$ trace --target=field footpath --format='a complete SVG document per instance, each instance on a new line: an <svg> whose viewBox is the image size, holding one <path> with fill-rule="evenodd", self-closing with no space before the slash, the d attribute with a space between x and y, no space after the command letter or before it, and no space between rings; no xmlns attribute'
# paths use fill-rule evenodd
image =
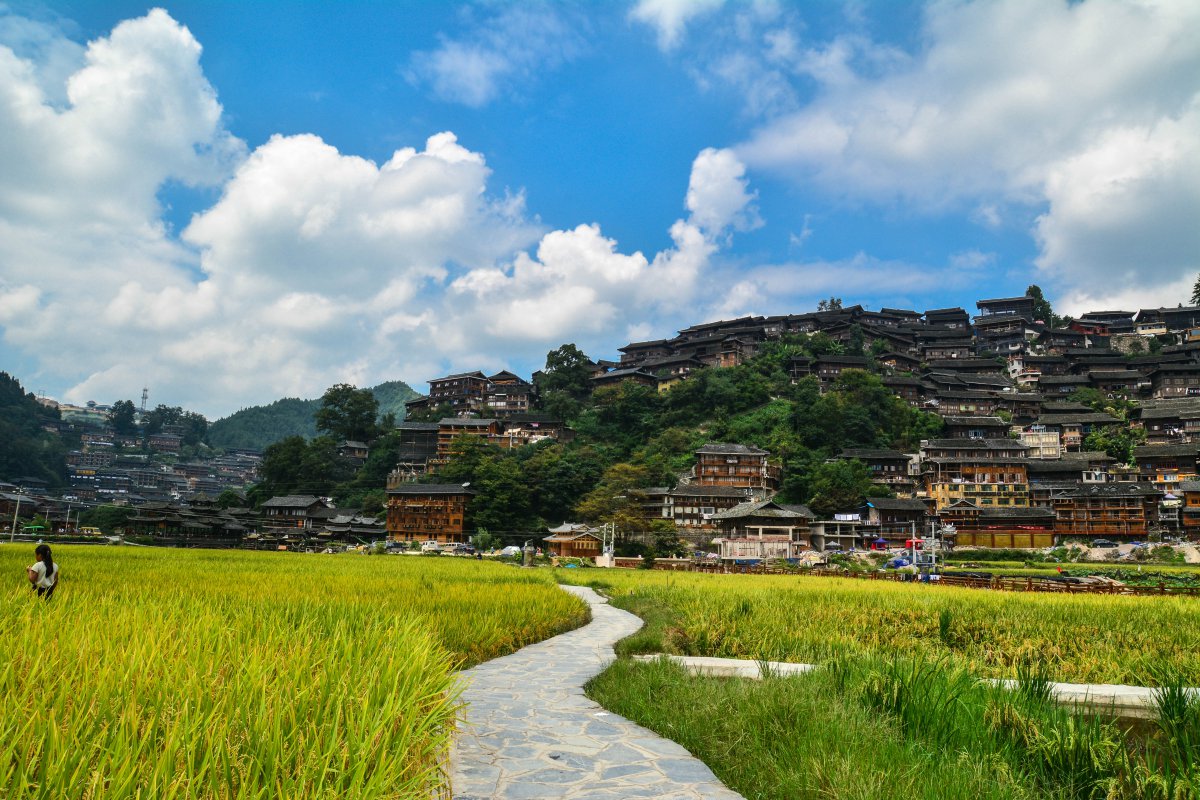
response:
<svg viewBox="0 0 1200 800"><path fill-rule="evenodd" d="M1051 682L1050 687L1052 696L1059 704L1085 707L1120 717L1153 718L1156 714L1154 688L1113 684L1080 684ZM696 675L761 679L767 673L777 676L804 674L820 667L812 664L705 657L697 657L663 654L635 655L633 660L648 661L666 658ZM1015 687L1016 681L1003 679L982 679L986 682ZM1200 689L1192 688L1190 692L1200 695Z"/></svg>
<svg viewBox="0 0 1200 800"><path fill-rule="evenodd" d="M466 702L465 723L457 736L450 759L453 800L619 800L654 797L663 800L740 800L743 796L725 787L705 764L690 755L683 747L604 709L584 695L583 685L615 660L612 644L642 627L640 618L614 607L589 587L561 586L589 604L593 619L588 625L477 666L461 674L469 682L461 698Z"/></svg>

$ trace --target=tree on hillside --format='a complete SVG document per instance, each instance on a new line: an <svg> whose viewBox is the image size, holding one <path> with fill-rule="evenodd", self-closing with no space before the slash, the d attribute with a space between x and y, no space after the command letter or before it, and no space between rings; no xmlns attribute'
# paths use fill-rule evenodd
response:
<svg viewBox="0 0 1200 800"><path fill-rule="evenodd" d="M591 359L573 343L563 345L547 354L544 370L534 377L541 408L550 415L566 420L572 419L582 410L582 403L591 392Z"/></svg>
<svg viewBox="0 0 1200 800"><path fill-rule="evenodd" d="M277 494L285 494L301 483L300 467L307 450L307 441L301 436L290 436L269 446L264 450L262 460L259 467L259 473L262 479L260 484L268 497Z"/></svg>
<svg viewBox="0 0 1200 800"><path fill-rule="evenodd" d="M145 435L150 436L160 433L166 425L178 425L184 427L183 438L184 444L191 445L196 445L204 438L208 427L208 421L203 415L193 412L185 411L179 406L172 407L161 404L142 416L142 428Z"/></svg>
<svg viewBox="0 0 1200 800"><path fill-rule="evenodd" d="M1145 441L1145 433L1143 429L1120 425L1110 425L1095 429L1084 438L1083 447L1085 451L1102 451L1122 464L1133 464L1133 448Z"/></svg>
<svg viewBox="0 0 1200 800"><path fill-rule="evenodd" d="M587 396L590 392L590 369L591 359L573 343L563 345L547 354L544 370L540 376L541 386L547 390L562 390L578 398Z"/></svg>
<svg viewBox="0 0 1200 800"><path fill-rule="evenodd" d="M123 400L113 403L107 415L107 420L117 435L133 435L137 430L135 419L137 409L131 400Z"/></svg>
<svg viewBox="0 0 1200 800"><path fill-rule="evenodd" d="M1056 326L1056 318L1054 314L1050 302L1046 300L1040 287L1037 284L1029 286L1026 290L1025 295L1033 300L1033 316L1035 321L1042 321L1049 326Z"/></svg>
<svg viewBox="0 0 1200 800"><path fill-rule="evenodd" d="M606 469L601 480L594 489L582 498L576 507L576 512L583 520L591 522L616 523L620 532L641 531L648 525L643 515L642 504L646 498L644 490L649 480L649 474L646 468L626 463L617 463Z"/></svg>
<svg viewBox="0 0 1200 800"><path fill-rule="evenodd" d="M1200 275L1199 273L1194 284L1190 300L1190 305L1195 306L1200 306Z"/></svg>
<svg viewBox="0 0 1200 800"><path fill-rule="evenodd" d="M61 485L66 477L65 455L68 447L60 435L43 431L41 425L59 422L61 416L59 410L42 405L32 393L26 393L18 380L4 372L0 372L0 479L31 477L46 481L51 485Z"/></svg>
<svg viewBox="0 0 1200 800"><path fill-rule="evenodd" d="M367 442L376 437L377 430L378 401L369 389L360 389L348 384L337 384L327 390L321 398L321 406L315 414L316 427L338 439Z"/></svg>
<svg viewBox="0 0 1200 800"><path fill-rule="evenodd" d="M827 311L842 310L842 299L840 298L831 296L831 298L819 300L817 308L818 311Z"/></svg>
<svg viewBox="0 0 1200 800"><path fill-rule="evenodd" d="M829 517L836 513L854 512L864 504L867 497L891 496L889 491L872 483L867 465L856 459L831 461L820 465L815 469L810 482L812 494L807 503L811 510L823 517Z"/></svg>

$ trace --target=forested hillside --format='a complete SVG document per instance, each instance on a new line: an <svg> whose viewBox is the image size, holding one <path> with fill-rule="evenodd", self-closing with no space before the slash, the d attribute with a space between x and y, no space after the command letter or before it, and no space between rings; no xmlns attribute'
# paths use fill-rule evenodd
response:
<svg viewBox="0 0 1200 800"><path fill-rule="evenodd" d="M59 411L40 405L32 393L26 393L17 379L4 372L0 372L0 480L11 480L17 478L36 478L54 486L63 485L66 476L65 457L67 446L57 434L43 431L41 427L45 422L58 422Z"/></svg>
<svg viewBox="0 0 1200 800"><path fill-rule="evenodd" d="M575 369L588 359L570 344L548 355L547 370L540 377L543 405L558 409L578 434L572 443L546 442L509 451L467 435L457 440L449 463L423 481L470 484L477 492L470 514L475 528L500 533L536 530L568 520L615 521L630 531L645 525L640 506L646 487L673 486L694 463L694 451L706 442L736 443L766 448L783 465L782 502L807 503L820 514L851 507L868 495L885 490L871 484L865 465L856 460L831 460L845 447L894 447L909 451L941 431L941 418L915 409L888 390L874 374L850 369L823 395L812 376L793 384L785 369L791 357L829 351L828 339L819 334L769 343L752 362L737 367L700 369L665 393L630 381L591 392L586 370ZM337 459L330 437L283 441L266 450L257 498L294 493L332 495L341 507L363 507L373 511L382 507L384 479L396 460L398 437L393 431L375 439L368 464L356 474Z"/></svg>
<svg viewBox="0 0 1200 800"><path fill-rule="evenodd" d="M321 399L304 400L296 398L284 398L268 405L248 407L211 424L208 430L208 442L215 448L245 448L261 450L274 443L295 435L309 440L317 436L315 415L321 406ZM370 390L378 402L381 417L390 413L397 419L404 419L404 402L419 395L406 384L400 381L382 383Z"/></svg>

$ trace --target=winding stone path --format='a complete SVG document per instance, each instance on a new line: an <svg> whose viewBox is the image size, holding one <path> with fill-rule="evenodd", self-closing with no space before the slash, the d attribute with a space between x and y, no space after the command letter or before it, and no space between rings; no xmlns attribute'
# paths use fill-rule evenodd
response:
<svg viewBox="0 0 1200 800"><path fill-rule="evenodd" d="M588 625L470 669L462 674L468 679L466 723L457 738L450 758L454 800L617 800L652 797L664 800L742 800L742 796L726 788L703 763L693 757L683 747L604 709L584 696L582 684L605 668L614 658L612 644L642 627L638 617L613 607L590 588L563 586L589 604L593 619Z"/></svg>

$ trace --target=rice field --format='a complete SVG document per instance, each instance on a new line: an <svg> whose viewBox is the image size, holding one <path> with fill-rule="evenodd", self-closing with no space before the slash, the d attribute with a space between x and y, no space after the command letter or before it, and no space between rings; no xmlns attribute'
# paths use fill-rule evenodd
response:
<svg viewBox="0 0 1200 800"><path fill-rule="evenodd" d="M849 659L905 656L944 663L980 677L1014 677L1031 668L1053 681L1158 685L1163 675L1193 686L1200 685L1200 602L1193 598L1005 593L910 584L796 576L713 575L626 570L560 570L560 581L586 583L608 594L616 604L648 619L647 629L623 643L623 652L657 652L763 660L827 663Z"/></svg>
<svg viewBox="0 0 1200 800"><path fill-rule="evenodd" d="M65 576L51 603L38 601L23 578L32 547L0 545L0 713L0 798L424 798L445 794L444 756L460 706L454 671L585 623L586 606L554 587L548 574L470 560L388 556L372 557L88 547L54 547Z"/></svg>

